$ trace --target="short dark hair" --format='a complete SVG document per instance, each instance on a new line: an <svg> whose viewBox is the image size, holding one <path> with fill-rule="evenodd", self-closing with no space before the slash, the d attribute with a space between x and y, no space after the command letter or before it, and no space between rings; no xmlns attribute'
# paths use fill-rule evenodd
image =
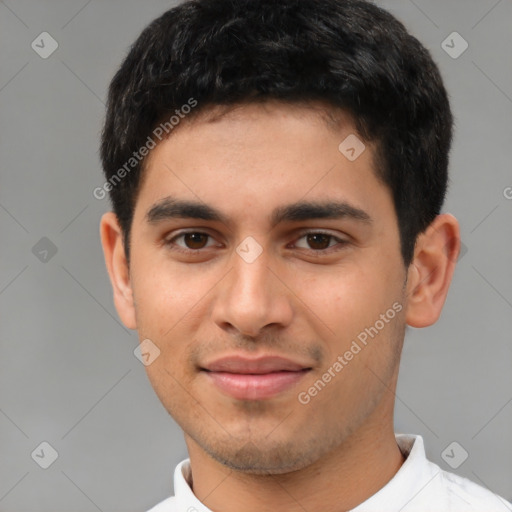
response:
<svg viewBox="0 0 512 512"><path fill-rule="evenodd" d="M426 48L390 13L365 0L189 0L169 10L149 24L136 40L110 84L106 116L101 143L101 158L114 211L121 225L126 253L129 259L131 225L145 158L132 162L134 169L127 169L126 164L138 148L143 146L160 123L193 100L195 105L190 117L212 105L234 105L274 99L297 103L319 101L350 114L362 140L376 142L376 175L391 191L398 222L403 260L407 267L412 260L416 239L439 214L445 198L448 178L448 163L453 121L447 94L438 69ZM123 179L111 180L124 167Z"/></svg>

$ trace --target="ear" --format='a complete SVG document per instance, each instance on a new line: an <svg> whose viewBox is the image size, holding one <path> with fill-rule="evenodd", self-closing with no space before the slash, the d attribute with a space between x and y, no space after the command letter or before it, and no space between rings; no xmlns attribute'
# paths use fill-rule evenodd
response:
<svg viewBox="0 0 512 512"><path fill-rule="evenodd" d="M107 212L102 216L100 224L100 234L106 265L112 286L114 302L117 311L122 321L127 328L132 329L136 329L136 321L133 294L130 281L129 268L125 254L123 242L123 233L118 221L117 216L112 212Z"/></svg>
<svg viewBox="0 0 512 512"><path fill-rule="evenodd" d="M435 323L439 317L446 298L460 250L460 231L458 221L451 214L443 214L437 216L424 233L420 234L416 242L413 260L408 270L406 323L413 327L426 327Z"/></svg>

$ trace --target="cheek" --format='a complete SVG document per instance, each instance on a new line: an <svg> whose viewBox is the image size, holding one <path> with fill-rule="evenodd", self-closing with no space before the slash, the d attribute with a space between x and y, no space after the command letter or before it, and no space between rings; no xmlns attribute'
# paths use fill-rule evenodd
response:
<svg viewBox="0 0 512 512"><path fill-rule="evenodd" d="M132 282L136 306L137 328L140 340L149 339L160 349L160 356L146 369L152 382L162 384L168 379L171 387L173 380L169 375L165 375L166 370L182 382L190 377L192 369L188 362L196 342L195 336L208 313L206 296L215 283L214 278L218 281L217 274L210 279L204 274L195 269L183 269L164 261L160 266L149 265L144 268L138 267L133 273Z"/></svg>
<svg viewBox="0 0 512 512"><path fill-rule="evenodd" d="M200 305L200 300L204 293L205 284L200 278L198 273L185 272L168 262L155 261L151 264L135 265L132 277L132 284L136 306L137 323L140 334L147 337L154 336L159 339L167 338L175 329L179 329L180 321L186 321L192 310ZM148 257L147 262L151 261Z"/></svg>
<svg viewBox="0 0 512 512"><path fill-rule="evenodd" d="M397 323L394 309L386 318L387 322L382 324L381 315L385 315L395 302L401 300L400 276L396 269L376 265L386 261L381 259L372 265L368 264L355 265L329 269L329 271L296 283L299 296L305 306L303 310L317 327L317 335L323 338L328 354L327 363L331 364L338 355L343 355L350 347L354 340L373 341L373 339L389 339L392 335L392 324ZM362 361L367 358L380 357L379 354L382 350L386 351L390 344L385 343L373 351L367 351L356 358ZM377 336L374 327L377 321ZM389 319L393 316L394 321Z"/></svg>
<svg viewBox="0 0 512 512"><path fill-rule="evenodd" d="M344 267L334 268L308 279L301 280L297 284L298 294L307 308L313 312L333 331L346 337L351 327L358 326L373 315L373 311L379 308L379 304L382 300L384 289L383 283L369 269L355 268Z"/></svg>

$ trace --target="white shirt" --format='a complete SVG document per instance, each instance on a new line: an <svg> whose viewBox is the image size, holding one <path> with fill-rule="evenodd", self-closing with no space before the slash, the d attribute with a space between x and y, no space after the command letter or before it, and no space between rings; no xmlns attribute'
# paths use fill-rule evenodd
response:
<svg viewBox="0 0 512 512"><path fill-rule="evenodd" d="M392 479L375 494L348 512L512 512L512 504L483 487L465 478L443 470L437 465L429 461L426 457L423 440L420 435L395 434L396 441L406 460ZM192 491L188 482L190 478L190 466L188 458L177 465L174 475L175 496L168 498L147 512L213 512L198 500Z"/></svg>

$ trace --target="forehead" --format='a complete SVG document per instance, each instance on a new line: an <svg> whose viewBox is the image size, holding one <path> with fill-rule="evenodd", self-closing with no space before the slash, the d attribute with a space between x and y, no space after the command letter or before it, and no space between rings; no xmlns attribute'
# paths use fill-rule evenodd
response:
<svg viewBox="0 0 512 512"><path fill-rule="evenodd" d="M179 123L168 133L163 133L164 139L157 143L157 147L150 152L143 165L142 179L146 176L145 170L151 167L155 155L160 155L167 147L180 145L185 141L189 145L192 137L202 141L199 137L216 138L219 143L228 142L233 148L240 137L246 150L250 149L250 140L242 136L249 130L260 130L260 137L266 132L262 126L286 129L288 131L294 129L308 137L315 136L322 137L326 131L337 140L346 132L355 135L362 141L362 137L356 131L353 115L324 101L304 101L288 102L271 99L256 102L222 105L208 105L204 107L198 106L180 119L174 116ZM287 148L278 148L284 153ZM168 116L161 119L163 123Z"/></svg>
<svg viewBox="0 0 512 512"><path fill-rule="evenodd" d="M167 197L207 203L226 213L237 205L261 212L267 207L266 215L276 217L275 207L287 199L287 205L303 199L307 201L349 199L352 207L364 210L365 196L376 198L374 193L383 186L374 176L374 147L359 138L350 115L320 103L296 104L266 102L233 106L214 106L184 120L172 134L153 149L146 160L144 175L137 204L143 202L146 218L149 210ZM346 139L360 154L350 160L343 152Z"/></svg>

